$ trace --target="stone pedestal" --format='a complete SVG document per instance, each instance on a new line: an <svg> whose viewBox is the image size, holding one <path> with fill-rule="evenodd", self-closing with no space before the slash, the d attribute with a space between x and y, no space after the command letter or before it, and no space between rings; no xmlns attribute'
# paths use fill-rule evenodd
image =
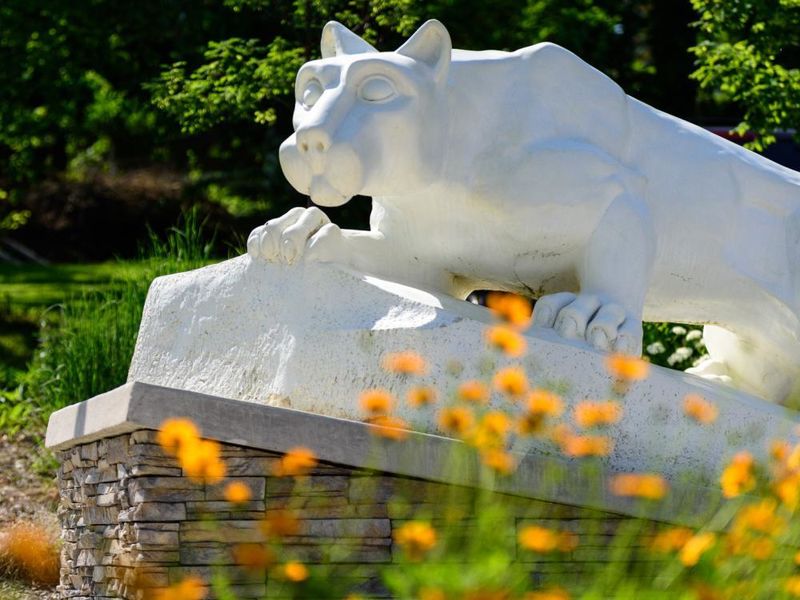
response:
<svg viewBox="0 0 800 600"><path fill-rule="evenodd" d="M473 456L456 440L416 432L400 443L375 437L371 425L144 384L135 383L59 411L51 417L46 442L60 457L61 520L64 540L60 593L62 598L145 598L147 589L173 583L192 573L208 581L218 566L224 566L238 598L282 597L283 582L235 568L231 550L237 544L262 541L257 523L275 511L291 506L303 524L299 533L286 539L286 550L311 565L328 564L331 576L349 590L385 595L377 577L380 569L396 566L401 553L393 543L392 532L422 509L438 526L457 509L462 517L448 526L469 534L475 515L470 513L475 492L487 485ZM585 542L574 552L537 561L517 549L515 535L508 536L509 548L529 564L532 578L541 584L558 580L565 572L573 576L583 563L610 560L605 546L618 526L639 513L638 504L591 487L574 462L530 453L521 457L517 474L491 482L494 499L510 507L507 526L512 533L525 524L538 523L583 535ZM238 508L224 500L221 485L195 484L155 442L155 431L165 418L177 416L193 418L206 437L221 442L229 479L244 481L254 493L251 501ZM670 494L651 515L656 520L694 524L706 523L720 502L716 490L674 484ZM274 477L272 467L284 452L297 445L310 447L322 460L304 481ZM458 469L452 468L453 456L461 456Z"/></svg>

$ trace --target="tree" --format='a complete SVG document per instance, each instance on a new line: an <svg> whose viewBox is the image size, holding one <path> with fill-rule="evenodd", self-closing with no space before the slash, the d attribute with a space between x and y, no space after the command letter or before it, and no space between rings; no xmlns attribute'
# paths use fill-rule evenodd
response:
<svg viewBox="0 0 800 600"><path fill-rule="evenodd" d="M704 90L720 103L734 103L740 107L744 117L735 129L739 133L754 132L756 137L748 146L759 151L775 141L775 131L794 129L800 141L800 0L691 0L700 17L697 25L700 42L691 49L697 59L698 68L693 74Z"/></svg>

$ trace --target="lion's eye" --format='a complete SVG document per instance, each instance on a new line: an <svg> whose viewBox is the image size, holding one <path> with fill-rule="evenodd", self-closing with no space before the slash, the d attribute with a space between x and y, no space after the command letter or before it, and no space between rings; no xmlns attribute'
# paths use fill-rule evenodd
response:
<svg viewBox="0 0 800 600"><path fill-rule="evenodd" d="M316 80L312 80L307 84L303 93L301 103L307 108L311 108L319 99L323 93L324 90L321 84Z"/></svg>
<svg viewBox="0 0 800 600"><path fill-rule="evenodd" d="M371 77L362 84L359 92L360 96L365 100L372 102L376 102L388 100L396 95L396 91L393 84L387 79L383 77Z"/></svg>

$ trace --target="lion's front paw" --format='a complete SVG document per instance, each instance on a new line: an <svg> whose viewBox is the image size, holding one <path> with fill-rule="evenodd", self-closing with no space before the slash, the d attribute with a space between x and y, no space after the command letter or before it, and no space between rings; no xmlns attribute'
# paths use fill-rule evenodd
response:
<svg viewBox="0 0 800 600"><path fill-rule="evenodd" d="M534 312L534 326L553 328L565 339L581 339L600 350L621 352L626 354L637 355L641 354L642 332L641 320L629 317L623 307L613 302L603 302L599 296L592 294L557 293L543 297L537 301Z"/></svg>
<svg viewBox="0 0 800 600"><path fill-rule="evenodd" d="M307 250L314 250L312 258L325 259L320 251L323 246L330 245L330 241L340 231L320 209L315 207L307 208L295 207L282 216L271 220L251 232L247 244L248 254L254 259L291 264L301 259Z"/></svg>

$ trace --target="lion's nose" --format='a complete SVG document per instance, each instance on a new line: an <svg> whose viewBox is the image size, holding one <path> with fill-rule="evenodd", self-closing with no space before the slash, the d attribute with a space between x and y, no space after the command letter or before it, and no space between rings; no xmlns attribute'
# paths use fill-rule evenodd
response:
<svg viewBox="0 0 800 600"><path fill-rule="evenodd" d="M331 144L330 136L321 128L311 128L297 131L297 137L299 150L303 154L324 154L329 148Z"/></svg>

